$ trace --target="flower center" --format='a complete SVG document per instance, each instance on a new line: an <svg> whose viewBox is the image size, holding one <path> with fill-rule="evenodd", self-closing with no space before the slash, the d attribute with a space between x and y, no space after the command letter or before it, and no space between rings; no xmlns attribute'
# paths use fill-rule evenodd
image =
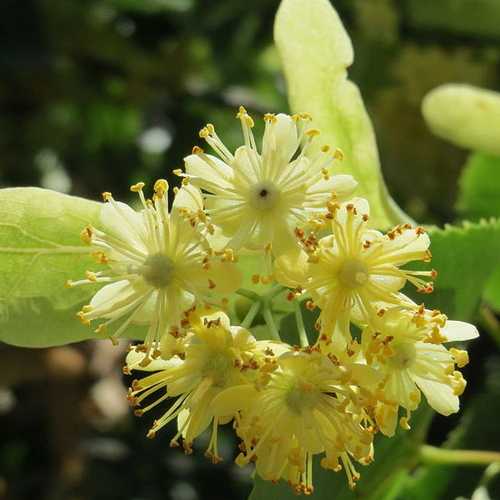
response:
<svg viewBox="0 0 500 500"><path fill-rule="evenodd" d="M249 200L249 204L255 209L264 211L273 209L277 204L280 197L280 193L274 184L270 182L265 181L257 184L252 187L250 194Z"/></svg>
<svg viewBox="0 0 500 500"><path fill-rule="evenodd" d="M148 257L140 270L140 272L147 283L156 288L164 288L170 284L172 277L174 268L172 260L167 256L163 254L156 254Z"/></svg>
<svg viewBox="0 0 500 500"><path fill-rule="evenodd" d="M389 367L398 370L403 370L409 368L414 362L416 358L416 349L414 343L402 343L398 345L390 345L394 351L394 355L386 359Z"/></svg>
<svg viewBox="0 0 500 500"><path fill-rule="evenodd" d="M215 386L224 387L228 377L228 372L233 365L234 359L229 355L222 352L214 352L207 360L203 368L203 376L211 378Z"/></svg>
<svg viewBox="0 0 500 500"><path fill-rule="evenodd" d="M338 275L339 280L343 286L354 289L364 285L367 281L369 277L368 268L364 262L354 259L347 259L341 266Z"/></svg>
<svg viewBox="0 0 500 500"><path fill-rule="evenodd" d="M317 404L320 394L318 388L313 384L304 380L299 379L293 381L286 394L285 398L288 408L293 412L299 414L304 410L313 408Z"/></svg>

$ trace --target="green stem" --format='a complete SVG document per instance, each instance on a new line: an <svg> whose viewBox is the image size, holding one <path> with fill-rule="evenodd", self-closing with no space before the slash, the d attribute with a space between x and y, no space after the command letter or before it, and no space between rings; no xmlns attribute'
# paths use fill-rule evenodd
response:
<svg viewBox="0 0 500 500"><path fill-rule="evenodd" d="M276 285L265 295L265 299L270 300L286 289L287 288L281 285Z"/></svg>
<svg viewBox="0 0 500 500"><path fill-rule="evenodd" d="M239 295L247 298L253 301L259 301L261 300L261 296L254 292L250 290L244 289L237 289L235 293Z"/></svg>
<svg viewBox="0 0 500 500"><path fill-rule="evenodd" d="M309 346L309 343L304 323L301 309L300 304L296 299L294 302L294 308L295 316L299 338L300 343L301 347L305 347Z"/></svg>
<svg viewBox="0 0 500 500"><path fill-rule="evenodd" d="M428 445L422 445L420 448L420 457L423 462L431 464L452 465L478 466L492 464L490 463L500 462L500 452L472 450L459 450L440 448Z"/></svg>
<svg viewBox="0 0 500 500"><path fill-rule="evenodd" d="M264 319L269 330L271 334L272 339L277 341L281 341L281 336L280 338L279 332L274 322L274 319L271 311L268 305L266 303L264 306L263 313Z"/></svg>
<svg viewBox="0 0 500 500"><path fill-rule="evenodd" d="M246 315L240 326L248 329L252 324L252 323L259 311L261 306L261 301L255 301L251 306Z"/></svg>
<svg viewBox="0 0 500 500"><path fill-rule="evenodd" d="M496 343L499 348L500 346L500 323L493 312L484 304L480 309L480 314L482 326L486 329Z"/></svg>

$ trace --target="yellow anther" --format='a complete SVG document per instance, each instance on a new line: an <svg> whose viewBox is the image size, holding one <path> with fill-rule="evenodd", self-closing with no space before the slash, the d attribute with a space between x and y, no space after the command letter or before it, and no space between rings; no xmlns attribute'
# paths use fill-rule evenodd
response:
<svg viewBox="0 0 500 500"><path fill-rule="evenodd" d="M326 153L331 150L329 145L323 145L321 148L321 152Z"/></svg>
<svg viewBox="0 0 500 500"><path fill-rule="evenodd" d="M97 263L103 264L107 264L109 261L108 257L101 251L97 251L92 253L92 257L96 260Z"/></svg>
<svg viewBox="0 0 500 500"><path fill-rule="evenodd" d="M182 169L178 168L179 169L175 169L171 172L175 175L181 177L185 174L184 173Z"/></svg>
<svg viewBox="0 0 500 500"><path fill-rule="evenodd" d="M84 305L82 308L82 312L84 313L88 313L92 311L93 309L93 308L89 303L88 305Z"/></svg>
<svg viewBox="0 0 500 500"><path fill-rule="evenodd" d="M67 288L72 288L74 286L72 281L71 280L67 280L64 285L66 289Z"/></svg>
<svg viewBox="0 0 500 500"><path fill-rule="evenodd" d="M206 125L206 129L208 130L209 135L214 135L215 133L215 128L213 124L209 123Z"/></svg>
<svg viewBox="0 0 500 500"><path fill-rule="evenodd" d="M339 148L336 148L335 152L334 153L334 158L338 160L342 160L344 159L344 155L343 151Z"/></svg>
<svg viewBox="0 0 500 500"><path fill-rule="evenodd" d="M203 154L204 152L204 150L200 147L196 145L192 148L192 154L198 155L199 154Z"/></svg>
<svg viewBox="0 0 500 500"><path fill-rule="evenodd" d="M254 126L254 121L252 117L250 115L246 115L244 118L244 120L247 126L251 128L255 127Z"/></svg>
<svg viewBox="0 0 500 500"><path fill-rule="evenodd" d="M92 240L93 233L92 228L91 226L87 226L80 232L80 237L83 242L87 244L91 244Z"/></svg>
<svg viewBox="0 0 500 500"><path fill-rule="evenodd" d="M271 123L275 123L277 120L275 114L271 113L266 113L264 116L264 121Z"/></svg>
<svg viewBox="0 0 500 500"><path fill-rule="evenodd" d="M179 191L179 189L176 185L173 189L174 196L175 195L177 195Z"/></svg>
<svg viewBox="0 0 500 500"><path fill-rule="evenodd" d="M312 120L312 116L308 113L304 112L306 113L300 113L299 115L300 119L308 121L310 121Z"/></svg>
<svg viewBox="0 0 500 500"><path fill-rule="evenodd" d="M102 195L103 200L106 202L108 202L112 200L113 199L112 194L111 192L103 192Z"/></svg>
<svg viewBox="0 0 500 500"><path fill-rule="evenodd" d="M257 284L259 284L260 280L260 276L259 274L255 274L253 275L252 275L251 279L252 283Z"/></svg>
<svg viewBox="0 0 500 500"><path fill-rule="evenodd" d="M319 135L320 134L320 130L315 128L312 128L307 130L303 133L307 136L311 138Z"/></svg>
<svg viewBox="0 0 500 500"><path fill-rule="evenodd" d="M458 367L461 368L465 366L469 363L469 357L467 351L455 348L451 348L449 352L453 357Z"/></svg>
<svg viewBox="0 0 500 500"><path fill-rule="evenodd" d="M410 430L411 428L409 424L409 418L404 416L400 418L399 423L400 427L404 430Z"/></svg>
<svg viewBox="0 0 500 500"><path fill-rule="evenodd" d="M221 261L235 262L235 257L234 252L231 248L228 248L224 250Z"/></svg>
<svg viewBox="0 0 500 500"><path fill-rule="evenodd" d="M240 105L238 111L236 115L236 118L240 119L245 116L248 115L247 111L244 106Z"/></svg>
<svg viewBox="0 0 500 500"><path fill-rule="evenodd" d="M97 281L97 276L95 272L90 271L86 271L85 274L86 278L90 281L95 282Z"/></svg>
<svg viewBox="0 0 500 500"><path fill-rule="evenodd" d="M155 182L154 186L154 190L156 194L160 197L164 197L166 192L167 192L169 187L168 182L164 179L159 179Z"/></svg>
<svg viewBox="0 0 500 500"><path fill-rule="evenodd" d="M453 391L456 396L461 396L463 393L465 389L467 384L460 371L454 371L452 375L452 383Z"/></svg>
<svg viewBox="0 0 500 500"><path fill-rule="evenodd" d="M98 334L102 334L106 333L107 329L107 325L104 324L100 324L94 331L94 333Z"/></svg>
<svg viewBox="0 0 500 500"><path fill-rule="evenodd" d="M205 139L210 136L210 133L207 127L205 125L199 132L199 137Z"/></svg>
<svg viewBox="0 0 500 500"><path fill-rule="evenodd" d="M135 193L142 191L143 187L144 189L145 183L143 182L139 182L129 187L131 192L137 192Z"/></svg>
<svg viewBox="0 0 500 500"><path fill-rule="evenodd" d="M90 320L85 317L83 311L81 311L76 314L77 317L83 325L88 326L90 325Z"/></svg>

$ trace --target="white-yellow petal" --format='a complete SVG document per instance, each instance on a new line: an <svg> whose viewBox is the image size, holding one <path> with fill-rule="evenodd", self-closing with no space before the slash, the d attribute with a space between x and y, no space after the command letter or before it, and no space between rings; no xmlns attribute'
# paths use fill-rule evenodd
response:
<svg viewBox="0 0 500 500"><path fill-rule="evenodd" d="M215 416L223 416L232 415L240 410L245 411L250 407L258 395L258 393L252 384L244 384L230 387L222 391L214 397L210 404L210 408Z"/></svg>
<svg viewBox="0 0 500 500"><path fill-rule="evenodd" d="M414 381L424 394L430 406L439 413L445 416L458 412L459 408L459 398L454 394L453 390L449 385L439 382L416 376L413 376Z"/></svg>
<svg viewBox="0 0 500 500"><path fill-rule="evenodd" d="M452 320L448 320L445 325L441 330L441 334L445 337L447 342L450 341L464 341L473 339L479 337L479 333L476 327L473 325L465 322Z"/></svg>

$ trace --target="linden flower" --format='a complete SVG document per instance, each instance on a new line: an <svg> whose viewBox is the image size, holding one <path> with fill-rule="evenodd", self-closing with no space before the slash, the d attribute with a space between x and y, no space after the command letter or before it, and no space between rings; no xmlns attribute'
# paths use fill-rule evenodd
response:
<svg viewBox="0 0 500 500"><path fill-rule="evenodd" d="M104 193L105 204L101 211L102 230L88 226L82 233L82 238L96 250L95 255L100 263L109 265L107 270L96 272L87 271L85 280L67 282L69 286L100 283L105 285L93 297L89 305L84 306L79 316L83 324L90 324L91 320L104 319L95 332L103 332L113 323L121 321L119 328L112 334L112 338L118 337L133 323L148 323L149 327L145 340L146 361L153 348L157 347L160 338L172 328L177 329L184 312L201 300L209 300L215 292L226 293L237 288L239 275L229 259L215 261L206 240L197 226L203 225L202 200L199 192L193 186L186 186L176 192L171 212L168 211L168 185L166 181L160 180L155 183L153 200L146 200L142 191L143 182L132 186L131 190L138 193L143 209L137 212L125 204L115 201L110 193Z"/></svg>
<svg viewBox="0 0 500 500"><path fill-rule="evenodd" d="M314 154L311 150L313 139L320 133L315 129L306 129L304 122L311 119L306 115L265 114L265 129L260 153L252 132L254 122L242 106L237 116L241 122L245 144L232 154L217 136L213 125L209 124L200 131L200 136L205 139L219 157L207 154L199 147L193 148L193 154L185 158L186 173L177 170L178 175L186 177L195 185L205 191L207 212L214 224L220 227L227 238L227 246L236 249L243 247L250 249L271 249L275 256L297 246L293 231L316 216L330 198L343 199L351 195L357 184L350 175L330 175L334 161L342 157L340 150L332 152L327 145Z"/></svg>
<svg viewBox="0 0 500 500"><path fill-rule="evenodd" d="M368 363L382 373L384 377L379 387L380 401L375 412L377 424L386 435L394 435L399 405L406 409L407 415L400 420L401 426L407 429L411 411L415 410L419 404L422 391L431 407L441 414L446 416L459 411L459 396L463 393L466 383L461 373L455 369L455 364L460 368L468 363L467 352L456 348L446 349L441 342L470 340L479 336L478 331L472 324L456 321L447 321L446 317L438 311L427 311L422 307L414 314L405 313L397 309L389 310L378 320L376 329L369 327L362 332L362 347Z"/></svg>
<svg viewBox="0 0 500 500"><path fill-rule="evenodd" d="M373 450L372 445L373 429L366 425L367 418L362 409L354 404L353 389L349 384L348 372L341 367L335 365L328 357L316 352L287 352L278 357L276 366L268 373L269 381L262 387L256 386L234 387L221 393L213 402L212 406L220 412L234 411L237 404L241 414L236 419L238 435L242 438L244 452L236 459L240 466L255 460L257 473L266 480L277 481L283 476L297 492L308 494L313 492L312 463L313 455L325 452L326 456L320 461L323 467L337 471L344 467L351 488L360 475L355 471L350 456L364 464L372 461Z"/></svg>
<svg viewBox="0 0 500 500"><path fill-rule="evenodd" d="M228 317L222 311L210 315L202 316L199 322L189 327L184 343L184 347L181 357L171 357L170 344L160 358L155 359L146 367L141 366L142 352L137 348L130 351L127 357L126 371L135 370L153 371L156 372L139 380L134 380L129 393L129 399L134 406L138 407L135 414L142 415L169 398L177 398L171 406L159 419L155 420L148 434L152 439L158 431L172 420L177 419L178 425L178 432L171 441L171 446L178 446L178 440L182 435L184 450L191 452L193 440L212 423L212 433L206 454L215 462L220 461L217 443L217 431L219 425L229 422L233 417L232 413L220 415L213 412L211 402L220 392L227 388L247 383L264 357L262 346L267 347L265 342L261 345L246 329L230 325ZM158 391L160 395L146 406L141 407L142 402Z"/></svg>
<svg viewBox="0 0 500 500"><path fill-rule="evenodd" d="M395 227L385 235L377 231L369 229L367 225L369 209L368 202L362 198L346 204L328 203L328 212L324 219L330 221L332 234L317 240L313 233L306 238L303 232L297 232L304 250L300 255L284 256L277 261L276 279L285 285L305 290L321 309L320 319L324 340L329 339L336 327L349 339L349 322L354 319L368 325L382 308L392 306L416 307L414 303L399 291L408 281L415 285L420 293L430 293L433 289L431 282L424 281L423 277L434 278L436 271L413 271L399 268L411 260L430 261L429 238L422 228L413 229L407 224Z"/></svg>

